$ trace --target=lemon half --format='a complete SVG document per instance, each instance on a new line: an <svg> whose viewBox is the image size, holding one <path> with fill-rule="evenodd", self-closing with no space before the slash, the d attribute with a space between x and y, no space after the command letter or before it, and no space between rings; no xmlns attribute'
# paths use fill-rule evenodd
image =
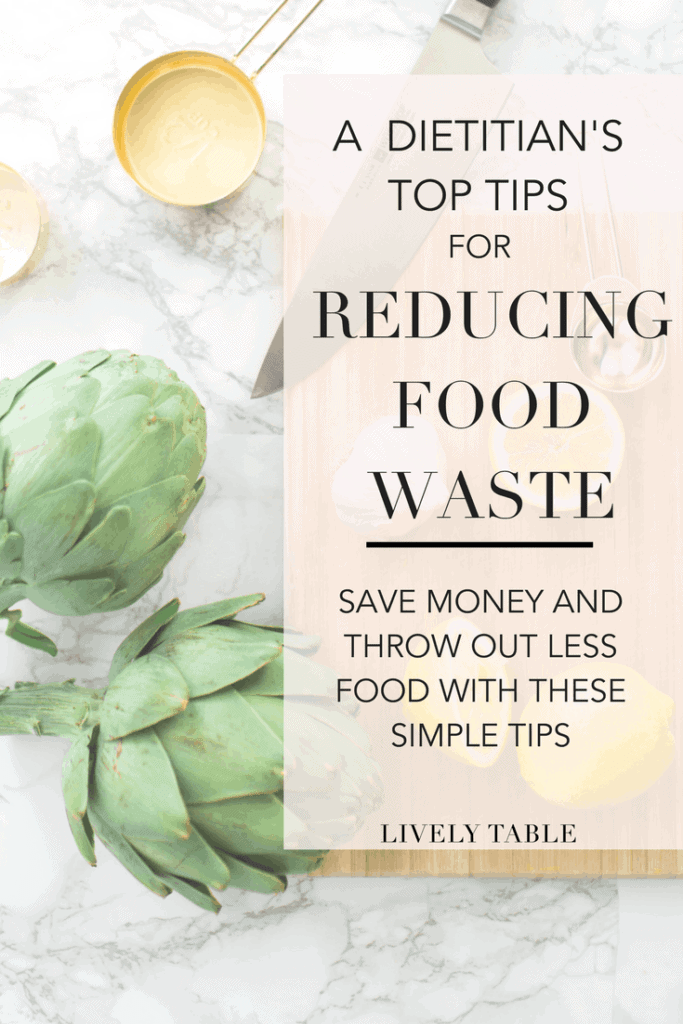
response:
<svg viewBox="0 0 683 1024"><path fill-rule="evenodd" d="M555 736L548 736L540 746L528 746L528 730L520 729L520 744L517 749L522 776L535 792L552 803L577 807L589 807L623 802L644 792L659 778L672 761L675 743L668 726L674 709L673 699L650 684L637 672L629 667L602 661L578 672L577 667L559 664L551 669L556 685L567 677L570 681L575 676L606 679L609 693L609 680L623 678L617 685L624 689L624 703L578 703L544 699L530 701L519 717L522 723L567 723L570 743L563 747L555 747ZM548 689L543 689L540 696L546 697Z"/></svg>
<svg viewBox="0 0 683 1024"><path fill-rule="evenodd" d="M496 470L509 470L520 474L516 489L525 502L542 507L546 502L546 477L538 476L529 482L529 472L557 471L570 473L570 482L554 477L554 508L560 512L580 508L580 477L573 474L578 471L611 472L611 482L602 477L590 477L589 482L591 492L601 485L603 495L615 478L621 465L624 452L624 430L619 416L611 402L600 392L584 386L589 402L588 415L582 423L572 428L547 428L550 418L550 386L545 382L532 388L539 402L534 418L524 427L517 426L527 419L529 398L526 389L521 387L501 401L501 418L513 427L506 427L496 421L491 429L489 445L492 464ZM580 406L579 392L568 384L559 384L557 404L559 424L572 423L577 419ZM588 504L594 503L598 498L588 496Z"/></svg>

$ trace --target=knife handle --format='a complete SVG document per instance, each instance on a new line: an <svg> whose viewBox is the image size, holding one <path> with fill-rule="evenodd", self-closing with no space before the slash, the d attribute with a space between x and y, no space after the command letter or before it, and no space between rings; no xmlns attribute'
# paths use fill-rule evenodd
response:
<svg viewBox="0 0 683 1024"><path fill-rule="evenodd" d="M499 0L452 0L440 19L477 39L481 38L485 24L491 10Z"/></svg>

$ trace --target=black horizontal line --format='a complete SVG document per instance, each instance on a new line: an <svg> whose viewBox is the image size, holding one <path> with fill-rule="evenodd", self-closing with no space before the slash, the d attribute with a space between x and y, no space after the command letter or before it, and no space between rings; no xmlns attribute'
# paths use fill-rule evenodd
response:
<svg viewBox="0 0 683 1024"><path fill-rule="evenodd" d="M459 541L366 541L366 548L409 548L418 549L423 548L432 549L463 548L490 548L497 549L506 548L510 549L519 548L553 549L558 548L572 549L581 548L593 548L593 542L581 541L514 541L510 542L498 541L475 541L471 542Z"/></svg>

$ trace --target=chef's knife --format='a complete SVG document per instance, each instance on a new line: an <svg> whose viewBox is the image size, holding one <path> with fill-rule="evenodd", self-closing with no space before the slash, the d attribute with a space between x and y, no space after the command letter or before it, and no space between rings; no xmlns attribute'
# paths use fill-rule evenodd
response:
<svg viewBox="0 0 683 1024"><path fill-rule="evenodd" d="M381 221L382 247L377 247L372 230L359 233L356 227L359 222L369 226L378 218L378 197L391 173L386 151L373 147L327 229L304 274L290 305L291 312L314 291L326 288L351 293L372 277L375 290L390 289L406 268L440 215L438 211L431 215L409 210L392 224ZM452 0L436 27L413 70L413 74L470 74L497 75L496 70L484 55L480 45L482 31L495 0ZM257 377L251 397L260 398L282 389L284 381L284 349L283 326L281 321ZM314 349L310 346L291 353L288 362L287 384L303 379L330 357L345 342L342 338L320 340ZM481 98L499 110L509 93L511 86L502 77L485 89ZM458 173L463 174L476 155L475 151L460 154ZM388 154L400 162L403 154ZM398 110L394 116L405 115L405 110Z"/></svg>

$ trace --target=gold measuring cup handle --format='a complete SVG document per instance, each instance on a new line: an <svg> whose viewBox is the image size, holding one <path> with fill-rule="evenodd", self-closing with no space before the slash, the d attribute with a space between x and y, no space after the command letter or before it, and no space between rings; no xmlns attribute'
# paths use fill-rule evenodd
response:
<svg viewBox="0 0 683 1024"><path fill-rule="evenodd" d="M271 52L256 70L250 76L252 80L257 76L286 44L289 40L315 11L321 4L324 0L317 0L307 12L288 34ZM232 59L233 62L246 51L251 44L284 7L291 1L289 0L282 0L256 30L252 35L235 54Z"/></svg>

